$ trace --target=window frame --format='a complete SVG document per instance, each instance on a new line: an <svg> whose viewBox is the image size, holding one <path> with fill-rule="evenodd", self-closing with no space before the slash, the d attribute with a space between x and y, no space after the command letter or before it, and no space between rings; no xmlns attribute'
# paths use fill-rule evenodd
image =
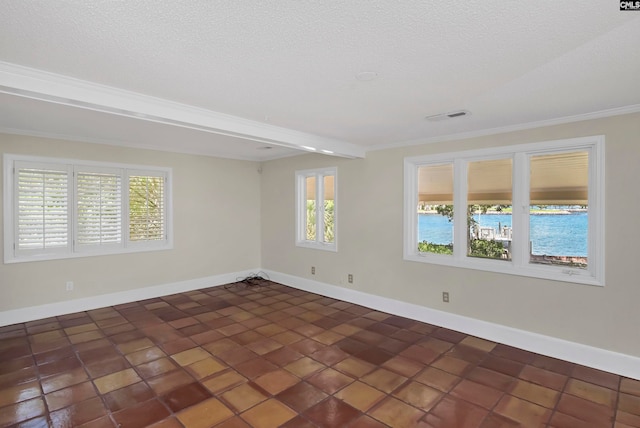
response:
<svg viewBox="0 0 640 428"><path fill-rule="evenodd" d="M338 251L338 184L337 167L327 167L314 169L300 170L295 172L296 192L296 217L295 232L296 246L334 252ZM334 191L334 238L332 243L324 242L320 237L324 235L318 232L325 229L318 226L324 226L324 176L334 176ZM316 185L316 240L306 240L306 179L310 177L315 177Z"/></svg>
<svg viewBox="0 0 640 428"><path fill-rule="evenodd" d="M403 260L472 269L566 282L603 286L605 281L605 221L604 175L605 157L605 139L603 135L496 147L474 150L408 157L404 158L404 221ZM588 234L588 268L584 269L529 263L529 194L530 156L577 151L589 151L588 203L589 211ZM469 162L504 158L513 157L512 172L512 222L513 228L512 261L494 260L466 256L467 166ZM454 172L454 214L453 255L422 253L418 252L418 217L416 211L418 203L418 167L435 164L453 163ZM466 227L454 227L462 223Z"/></svg>
<svg viewBox="0 0 640 428"><path fill-rule="evenodd" d="M38 261L63 259L164 250L173 249L172 168L70 159L8 154L3 154L3 161L4 264ZM40 251L18 250L17 244L18 234L17 227L18 223L16 181L16 164L21 165L29 164L56 167L66 170L69 175L67 180L68 192L68 244L54 251ZM121 236L120 243L96 244L77 244L78 226L78 190L77 175L84 172L105 172L119 175L121 180ZM129 242L129 175L141 172L154 176L163 176L165 181L164 190L165 240Z"/></svg>

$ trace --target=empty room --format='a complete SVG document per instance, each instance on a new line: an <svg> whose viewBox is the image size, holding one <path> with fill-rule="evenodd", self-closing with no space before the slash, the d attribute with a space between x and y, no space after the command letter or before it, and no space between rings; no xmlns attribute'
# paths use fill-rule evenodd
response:
<svg viewBox="0 0 640 428"><path fill-rule="evenodd" d="M158 428L381 427L483 428L540 427L640 427L639 191L640 143L640 2L623 0L508 2L349 1L160 1L1 0L0 5L0 213L0 427L154 427Z"/></svg>

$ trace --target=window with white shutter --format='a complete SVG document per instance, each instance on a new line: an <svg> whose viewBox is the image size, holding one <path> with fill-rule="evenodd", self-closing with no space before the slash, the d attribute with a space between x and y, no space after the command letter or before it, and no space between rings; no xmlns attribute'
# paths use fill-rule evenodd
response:
<svg viewBox="0 0 640 428"><path fill-rule="evenodd" d="M167 249L172 249L170 168L165 168L22 156L4 154L4 259L6 263Z"/></svg>
<svg viewBox="0 0 640 428"><path fill-rule="evenodd" d="M166 236L165 225L165 202L164 198L165 190L165 178L162 174L154 175L144 175L139 172L134 172L129 174L129 240L133 242L150 241L160 241L164 240Z"/></svg>
<svg viewBox="0 0 640 428"><path fill-rule="evenodd" d="M14 168L16 200L15 209L15 253L20 254L43 255L49 253L56 253L67 252L70 244L70 223L69 186L70 168L66 165L16 162Z"/></svg>
<svg viewBox="0 0 640 428"><path fill-rule="evenodd" d="M122 241L122 171L108 172L104 169L95 169L91 171L86 169L80 169L76 174L76 220L77 224L76 233L76 245L79 249L94 247L100 245L120 245Z"/></svg>

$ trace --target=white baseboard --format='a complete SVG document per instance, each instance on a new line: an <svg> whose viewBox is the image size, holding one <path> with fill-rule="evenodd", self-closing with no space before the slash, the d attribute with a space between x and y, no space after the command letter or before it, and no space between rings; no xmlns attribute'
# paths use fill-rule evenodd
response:
<svg viewBox="0 0 640 428"><path fill-rule="evenodd" d="M265 272L273 281L302 290L349 302L392 314L451 329L492 341L628 377L640 380L640 358L607 350L476 319L354 290L264 269L249 270L224 274L97 296L11 310L0 312L0 326L3 326L111 306L231 283L256 272Z"/></svg>
<svg viewBox="0 0 640 428"><path fill-rule="evenodd" d="M172 294L200 289L232 283L253 273L260 271L260 269L250 270L223 274L148 287L125 291L41 305L0 312L0 326L4 326L19 323L90 310L164 296Z"/></svg>
<svg viewBox="0 0 640 428"><path fill-rule="evenodd" d="M640 380L640 358L595 347L480 320L413 304L299 277L263 269L273 281L296 288L392 314L451 329L492 341L601 370Z"/></svg>

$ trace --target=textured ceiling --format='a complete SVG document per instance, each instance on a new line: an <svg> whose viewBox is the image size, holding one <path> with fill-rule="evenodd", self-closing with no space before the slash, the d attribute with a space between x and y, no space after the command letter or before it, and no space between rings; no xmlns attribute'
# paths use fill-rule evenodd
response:
<svg viewBox="0 0 640 428"><path fill-rule="evenodd" d="M615 0L565 1L550 0L530 1L477 0L447 2L372 0L342 2L294 1L143 1L129 2L68 0L64 1L0 0L0 75L0 128L9 131L259 160L295 154L305 145L352 157L362 156L365 150L544 123L589 115L640 110L640 85L634 84L640 74L640 13L619 11ZM424 117L462 109L472 112L470 116L439 122L427 122ZM91 95L89 82L119 90L111 104L105 96ZM361 71L376 71L377 79L360 82L355 76ZM67 86L58 83L60 76L71 77ZM131 100L144 95L144 107ZM154 100L163 103L163 110L152 106ZM267 145L274 149L258 150Z"/></svg>

